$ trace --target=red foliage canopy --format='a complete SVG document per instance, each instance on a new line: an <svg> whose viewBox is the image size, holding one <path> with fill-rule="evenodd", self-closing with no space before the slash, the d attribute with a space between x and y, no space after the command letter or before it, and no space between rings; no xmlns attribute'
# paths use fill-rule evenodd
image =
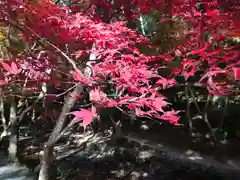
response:
<svg viewBox="0 0 240 180"><path fill-rule="evenodd" d="M57 5L48 0L30 1L23 2L15 0L9 0L1 7L0 18L3 23L12 25L22 31L21 38L31 46L37 42L42 44L44 51L34 50L31 54L26 53L19 58L14 58L2 63L6 82L28 79L55 83L60 81L56 76L60 71L68 74L73 70L72 77L68 77L68 81L87 85L90 89L90 100L97 106L126 108L135 109L138 116L144 116L166 120L177 125L179 120L177 111L163 109L169 104L163 96L157 92L156 87L167 88L176 85L175 76L184 75L187 80L200 71L201 75L199 82L205 84L211 94L228 95L237 91L233 90L235 83L233 76L239 79L239 70L235 68L239 63L239 46L223 46L226 37L238 34L239 28L239 21L236 17L237 10L231 12L221 12L221 1L215 1L211 2L203 1L205 8L199 8L196 1L176 0L167 1L153 0L137 0L131 1L117 0L110 4L107 0L89 1L87 10L91 12L92 17L83 13L76 13L76 5L74 12L68 13L68 8ZM181 15L189 25L189 29L185 31L186 37L185 43L173 50L182 60L179 66L171 68L172 74L165 78L159 75L157 70L166 66L157 62L164 56L147 56L141 53L137 47L138 43L148 45L148 40L134 31L125 26L126 21L119 21L125 15L125 20L135 17L142 13L148 13L154 8L160 8L167 7L169 13L173 15ZM112 87L117 93L114 97L108 95L105 87ZM174 53L170 52L163 57L168 57L165 61L169 63L175 59ZM207 40L204 39L204 32L208 32L211 38ZM83 119L83 111L80 113L73 113ZM90 117L95 117L86 112L88 122ZM107 23L102 22L101 18L108 19ZM93 60L89 60L89 56L97 57ZM118 21L110 21L114 16ZM84 71L90 69L86 75ZM234 68L234 75L231 69ZM119 12L124 14L119 16ZM219 76L224 77L219 80Z"/></svg>

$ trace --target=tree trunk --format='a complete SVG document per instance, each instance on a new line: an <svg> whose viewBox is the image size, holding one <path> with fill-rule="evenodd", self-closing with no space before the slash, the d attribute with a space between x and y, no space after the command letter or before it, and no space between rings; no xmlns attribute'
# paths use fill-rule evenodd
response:
<svg viewBox="0 0 240 180"><path fill-rule="evenodd" d="M51 171L55 171L55 169L51 166L54 157L53 154L54 145L59 141L63 134L62 133L63 130L65 125L66 125L66 121L67 113L69 113L73 107L77 99L76 97L80 95L83 91L84 89L79 83L74 90L66 100L63 107L62 108L61 113L53 130L44 149L43 155L41 161L41 165L38 180L46 180L55 179L50 177L50 165L51 167ZM88 75L89 77L91 74L91 69L83 67L84 68L84 72L83 73ZM92 53L89 58L90 61L96 59L96 56ZM94 49L96 45L93 45L92 49ZM64 57L66 57L65 54Z"/></svg>
<svg viewBox="0 0 240 180"><path fill-rule="evenodd" d="M10 161L14 163L18 163L18 147L19 133L18 122L16 106L16 102L15 98L13 98L11 104L12 102L10 109L10 132L9 145L8 152Z"/></svg>
<svg viewBox="0 0 240 180"><path fill-rule="evenodd" d="M66 120L67 112L68 114L74 105L77 99L76 98L76 94L77 96L80 95L84 88L79 85L77 85L75 89L70 95L68 99L64 102L64 107L63 105L62 110L57 122L47 142L43 151L43 155L41 160L41 164L38 180L51 180L55 178L50 176L50 169L51 167L51 172L54 172L55 170L52 164L54 160L53 152L54 146L58 141L61 137L62 135L61 133L66 123Z"/></svg>
<svg viewBox="0 0 240 180"><path fill-rule="evenodd" d="M3 128L3 130L0 137L0 140L3 140L1 139L9 135L8 127L8 123L6 118L5 115L5 107L3 93L1 89L0 91L0 105L1 117Z"/></svg>
<svg viewBox="0 0 240 180"><path fill-rule="evenodd" d="M52 176L51 174L52 170L50 171L54 157L53 156L53 147L51 146L46 145L43 151L43 155L42 156L40 169L39 173L38 180L48 180L52 179L51 176Z"/></svg>
<svg viewBox="0 0 240 180"><path fill-rule="evenodd" d="M10 161L14 163L18 163L18 141L19 137L17 136L19 136L18 129L18 125L16 124L12 124L10 130L9 146L8 151Z"/></svg>

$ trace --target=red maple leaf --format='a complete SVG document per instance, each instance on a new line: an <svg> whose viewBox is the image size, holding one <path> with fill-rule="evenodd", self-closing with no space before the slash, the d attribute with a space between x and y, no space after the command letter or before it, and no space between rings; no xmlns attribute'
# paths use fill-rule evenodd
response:
<svg viewBox="0 0 240 180"><path fill-rule="evenodd" d="M70 113L68 113L74 115L77 119L78 121L82 121L84 128L84 129L92 122L94 117L95 117L91 110L86 109L82 109L79 111L74 111Z"/></svg>
<svg viewBox="0 0 240 180"><path fill-rule="evenodd" d="M164 112L164 114L159 117L160 119L168 121L173 124L176 125L180 125L178 122L180 118L177 114L181 111L176 111L173 110L169 111Z"/></svg>
<svg viewBox="0 0 240 180"><path fill-rule="evenodd" d="M183 64L183 74L186 78L187 79L190 77L195 75L198 70L200 62L199 61L195 61L191 59L184 59Z"/></svg>
<svg viewBox="0 0 240 180"><path fill-rule="evenodd" d="M167 88L171 87L172 86L176 83L175 79L169 79L161 77L161 78L157 80L156 85L159 86L163 87L164 89Z"/></svg>
<svg viewBox="0 0 240 180"><path fill-rule="evenodd" d="M8 75L16 75L20 73L21 71L20 67L19 69L17 65L14 61L11 62L11 66L7 63L5 63L1 61L1 64L4 69L8 72Z"/></svg>
<svg viewBox="0 0 240 180"><path fill-rule="evenodd" d="M73 74L73 78L74 80L79 82L80 83L84 85L90 85L92 82L90 77L88 77L83 74L79 72L74 72Z"/></svg>
<svg viewBox="0 0 240 180"><path fill-rule="evenodd" d="M236 80L240 80L240 68L232 68L235 81Z"/></svg>

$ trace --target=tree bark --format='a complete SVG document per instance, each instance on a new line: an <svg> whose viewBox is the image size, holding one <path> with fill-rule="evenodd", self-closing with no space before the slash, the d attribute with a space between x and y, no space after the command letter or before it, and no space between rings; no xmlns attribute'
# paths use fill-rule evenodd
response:
<svg viewBox="0 0 240 180"><path fill-rule="evenodd" d="M11 104L12 102L10 109L10 131L9 146L8 150L9 160L14 163L18 163L18 147L19 133L18 122L17 113L16 100L17 99L13 98Z"/></svg>
<svg viewBox="0 0 240 180"><path fill-rule="evenodd" d="M50 147L46 145L44 148L42 157L40 170L38 178L38 180L49 180L51 177L51 171L50 171L54 157L53 156L53 146L50 146Z"/></svg>
<svg viewBox="0 0 240 180"><path fill-rule="evenodd" d="M8 135L9 135L8 127L8 123L6 118L5 115L5 107L3 93L1 88L0 93L0 103L1 119L3 127L3 130L0 137L0 140Z"/></svg>
<svg viewBox="0 0 240 180"><path fill-rule="evenodd" d="M65 102L58 120L55 127L52 132L45 146L43 151L43 155L41 160L41 164L39 173L38 180L50 180L55 179L50 176L50 168L52 172L53 171L54 171L52 164L54 160L53 152L54 148L54 146L58 141L60 138L62 134L61 133L66 123L66 120L67 112L68 114L74 105L77 99L76 100L76 96L80 95L83 90L83 87L79 85L75 87L75 89L71 94L70 96Z"/></svg>

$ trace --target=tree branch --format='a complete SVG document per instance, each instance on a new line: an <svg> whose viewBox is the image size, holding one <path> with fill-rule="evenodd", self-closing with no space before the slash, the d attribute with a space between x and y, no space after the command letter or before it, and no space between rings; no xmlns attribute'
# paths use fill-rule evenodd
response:
<svg viewBox="0 0 240 180"><path fill-rule="evenodd" d="M39 39L39 43L43 46L45 47L44 44L45 43L53 48L63 56L72 66L74 70L81 73L80 69L79 69L74 61L65 54L67 53L65 53L59 48L49 41L48 41L39 35L34 31L30 28L25 25L18 23L10 19L8 21L9 24L18 29L22 31L24 31L26 29L29 31L35 36ZM43 43L42 41L43 41L45 42Z"/></svg>
<svg viewBox="0 0 240 180"><path fill-rule="evenodd" d="M76 99L75 95L79 95L83 90L83 87L79 85L77 85L75 89L70 95L65 102L60 115L56 125L47 143L48 146L51 146L59 140L58 136L60 136L66 121L66 117L68 113L69 113L71 109L74 105L77 99Z"/></svg>

